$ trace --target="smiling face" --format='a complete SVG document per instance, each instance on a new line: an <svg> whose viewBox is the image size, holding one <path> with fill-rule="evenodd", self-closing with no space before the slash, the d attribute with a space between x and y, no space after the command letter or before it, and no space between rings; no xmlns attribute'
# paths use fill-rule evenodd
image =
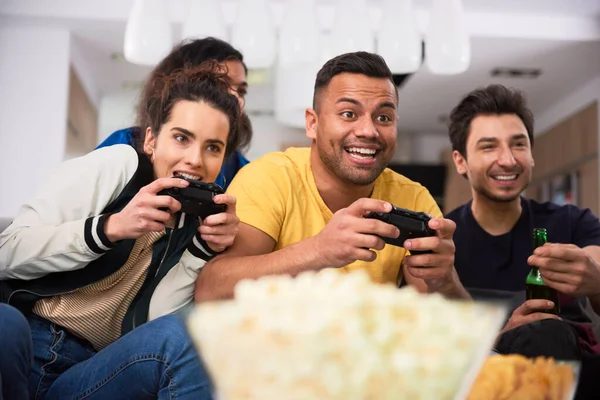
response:
<svg viewBox="0 0 600 400"><path fill-rule="evenodd" d="M214 182L220 171L224 158L229 131L229 120L226 114L214 108L203 102L181 100L174 104L170 116L160 129L159 135L153 135L151 128L147 128L144 144L144 151L151 158L156 178L179 176L185 176L192 179Z"/></svg>
<svg viewBox="0 0 600 400"><path fill-rule="evenodd" d="M518 116L511 114L501 115L481 115L474 118L471 123L466 145L466 158L457 151L452 152L454 160L458 173L467 175L475 195L480 195L497 202L509 202L517 199L526 188L530 182L534 163L531 150L531 145L526 127Z"/></svg>
<svg viewBox="0 0 600 400"><path fill-rule="evenodd" d="M329 84L318 96L317 110L307 110L307 136L313 139L320 159L326 168L342 182L358 185L370 185L387 166L395 151L397 140L397 99L394 85L388 78L372 78L362 74L342 73L332 78Z"/></svg>

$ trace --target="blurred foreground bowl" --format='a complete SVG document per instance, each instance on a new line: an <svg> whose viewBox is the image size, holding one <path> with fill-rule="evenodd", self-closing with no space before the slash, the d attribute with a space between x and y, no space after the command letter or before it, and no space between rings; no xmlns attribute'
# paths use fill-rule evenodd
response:
<svg viewBox="0 0 600 400"><path fill-rule="evenodd" d="M372 284L364 271L345 274L332 270L325 270L320 273L304 273L294 279L283 276L266 277L255 281L243 281L236 287L235 300L200 304L192 312L188 320L188 328L212 379L219 400L283 400L308 399L330 400L465 399L505 319L507 311L502 305L472 302L450 301L438 295L421 295L410 287L398 289L393 286Z"/></svg>

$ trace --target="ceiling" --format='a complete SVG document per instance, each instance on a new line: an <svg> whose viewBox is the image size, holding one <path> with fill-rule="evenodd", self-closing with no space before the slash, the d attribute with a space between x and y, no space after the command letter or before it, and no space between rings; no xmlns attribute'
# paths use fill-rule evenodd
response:
<svg viewBox="0 0 600 400"><path fill-rule="evenodd" d="M472 38L472 65L466 73L455 76L434 75L426 68L422 68L410 78L400 91L399 110L401 128L410 131L445 131L444 123L439 117L447 115L465 93L475 88L493 83L497 83L517 88L525 92L533 112L542 112L567 94L600 74L600 42L557 42L548 40L489 38ZM495 78L490 76L490 71L495 67L541 68L542 73L537 79Z"/></svg>
<svg viewBox="0 0 600 400"><path fill-rule="evenodd" d="M400 90L400 130L410 132L415 131L444 132L443 118L464 94L473 88L495 82L519 88L525 91L534 112L541 112L571 91L600 74L600 0L462 0L472 35L472 62L468 72L453 76L432 75L425 66L407 80ZM52 0L4 0L0 5L0 24L26 24L65 27L72 32L73 41L84 59L98 93L102 95L124 90L143 80L150 68L131 65L115 55L121 54L126 20L133 0ZM268 82L250 88L247 106L251 112L270 113L273 107L273 86ZM495 67L533 67L542 69L541 76L533 80L491 78L490 71ZM169 4L175 39L179 38L181 22L185 15L187 0L170 0ZM317 0L321 24L325 30L330 26L334 13L335 0ZM376 25L384 0L369 0L371 24ZM228 23L234 22L237 0L222 0ZM425 19L431 0L414 0L420 20ZM275 23L281 20L284 0L276 0L271 2Z"/></svg>

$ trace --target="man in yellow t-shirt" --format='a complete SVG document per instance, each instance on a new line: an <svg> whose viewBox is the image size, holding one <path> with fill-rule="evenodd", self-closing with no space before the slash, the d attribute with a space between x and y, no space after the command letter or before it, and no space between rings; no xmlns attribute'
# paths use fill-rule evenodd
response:
<svg viewBox="0 0 600 400"><path fill-rule="evenodd" d="M306 131L313 144L309 149L292 148L284 152L268 154L244 167L229 186L228 192L237 198L237 213L241 223L233 246L205 266L196 283L196 299L200 301L230 297L237 281L272 274L297 274L304 271L333 267L345 271L365 269L375 282L395 282L402 278L422 292L439 292L447 296L469 298L454 269L454 245L452 240L455 224L444 218L433 198L424 187L386 168L396 149L398 94L389 69L382 58L372 53L358 52L341 55L327 62L317 74L312 109L306 109ZM397 237L400 231L394 226L377 220L362 218L369 212L389 212L391 205L427 213L434 217L428 225L437 232L437 236L406 241L403 247L386 245L381 237ZM410 250L432 250L431 254L409 255Z"/></svg>

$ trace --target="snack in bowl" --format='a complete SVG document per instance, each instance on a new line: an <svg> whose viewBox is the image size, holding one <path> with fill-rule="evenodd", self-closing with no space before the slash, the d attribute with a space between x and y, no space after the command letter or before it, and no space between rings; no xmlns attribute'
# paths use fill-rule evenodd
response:
<svg viewBox="0 0 600 400"><path fill-rule="evenodd" d="M557 363L551 358L540 357L533 359L529 359L520 355L496 355L488 357L470 391L468 400L500 400L504 399L525 400L567 400L572 396L574 391L575 371L573 365Z"/></svg>
<svg viewBox="0 0 600 400"><path fill-rule="evenodd" d="M452 399L465 397L503 322L507 310L498 305L450 301L438 295L421 295L410 287L399 289L391 285L378 285L371 282L364 271L342 274L334 270L324 270L319 273L310 272L301 274L296 279L286 276L272 276L253 281L241 281L235 289L235 300L199 304L188 318L189 331L213 380L220 400L259 399L337 399Z"/></svg>

